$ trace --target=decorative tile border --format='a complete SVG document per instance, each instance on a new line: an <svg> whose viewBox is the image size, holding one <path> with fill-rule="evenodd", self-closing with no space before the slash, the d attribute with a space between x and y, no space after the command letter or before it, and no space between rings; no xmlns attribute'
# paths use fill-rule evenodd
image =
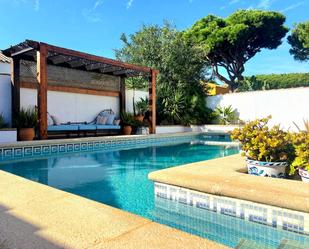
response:
<svg viewBox="0 0 309 249"><path fill-rule="evenodd" d="M154 185L155 197L162 198L181 203L201 209L209 210L218 213L235 217L246 220L246 221L258 223L276 228L301 234L309 235L309 214L300 212L267 205L252 202L233 198L214 195L200 192L171 185L155 182Z"/></svg>
<svg viewBox="0 0 309 249"><path fill-rule="evenodd" d="M167 134L149 135L127 136L112 136L106 137L86 138L72 139L50 140L43 141L21 142L5 145L0 145L0 162L3 161L13 160L23 158L37 157L49 155L55 155L59 154L89 151L106 150L113 148L133 148L142 146L172 144L182 142L189 142L193 139L200 136L202 140L204 134L200 133L183 133L179 134ZM226 146L228 144L220 142L218 145ZM230 146L234 146L232 142Z"/></svg>

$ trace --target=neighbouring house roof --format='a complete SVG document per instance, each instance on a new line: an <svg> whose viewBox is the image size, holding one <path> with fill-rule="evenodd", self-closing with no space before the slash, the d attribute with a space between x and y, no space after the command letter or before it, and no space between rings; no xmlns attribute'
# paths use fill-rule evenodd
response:
<svg viewBox="0 0 309 249"><path fill-rule="evenodd" d="M99 56L89 54L69 49L63 48L40 42L36 41L28 40L23 41L25 42L20 43L2 51L4 55L11 57L18 56L21 60L32 61L36 61L37 51L40 51L40 47L45 46L48 52L46 57L48 65L64 67L71 69L76 69L89 72L95 73L106 74L114 76L130 77L139 76L147 76L151 73L153 69L148 67L140 66L127 63Z"/></svg>
<svg viewBox="0 0 309 249"><path fill-rule="evenodd" d="M10 63L11 62L11 58L10 58L6 56L0 51L0 62L5 63Z"/></svg>

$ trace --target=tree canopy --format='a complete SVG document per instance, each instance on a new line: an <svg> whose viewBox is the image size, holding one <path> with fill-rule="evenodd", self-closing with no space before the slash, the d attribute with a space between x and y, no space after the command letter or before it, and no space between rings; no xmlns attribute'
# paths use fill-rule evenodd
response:
<svg viewBox="0 0 309 249"><path fill-rule="evenodd" d="M288 28L284 26L285 18L283 14L277 12L257 10L239 10L225 18L218 17L213 15L209 15L197 21L191 28L184 32L184 36L188 42L192 42L197 46L203 50L204 60L212 66L213 75L223 82L229 85L233 92L238 86L239 82L243 80L244 64L262 49L275 49L282 43L282 39L288 31ZM225 69L227 76L220 72L220 68Z"/></svg>
<svg viewBox="0 0 309 249"><path fill-rule="evenodd" d="M296 25L292 31L290 36L288 36L288 41L291 46L290 52L293 56L295 60L302 61L309 61L309 21L301 23L300 23Z"/></svg>
<svg viewBox="0 0 309 249"><path fill-rule="evenodd" d="M166 22L162 27L158 25L142 26L140 30L133 34L129 35L122 34L121 39L123 46L121 49L116 49L116 58L123 61L127 62L151 67L159 70L160 72L157 83L157 99L158 121L169 124L202 123L207 119L205 108L205 96L200 82L204 79L206 70L205 63L198 48L190 46L184 39L182 35L174 27ZM148 83L145 79L133 78L127 82L133 85L140 87Z"/></svg>

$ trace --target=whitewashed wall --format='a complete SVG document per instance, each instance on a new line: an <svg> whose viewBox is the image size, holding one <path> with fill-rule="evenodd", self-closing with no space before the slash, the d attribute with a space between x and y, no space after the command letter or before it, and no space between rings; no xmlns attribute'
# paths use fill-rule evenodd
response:
<svg viewBox="0 0 309 249"><path fill-rule="evenodd" d="M61 122L75 122L92 121L97 114L102 110L111 108L119 117L119 98L117 97L100 96L83 94L60 92L52 91L48 91L48 112L52 115L57 116ZM7 122L11 123L11 81L9 75L0 75L0 111L4 116ZM21 88L20 99L21 103L21 107L32 107L37 105L37 95L36 90L32 89ZM133 113L133 103L132 99L133 95L133 90L126 90L126 110ZM138 101L140 97L144 98L149 95L146 91L135 91L135 101ZM0 68L8 74L10 71L10 64L0 64L7 67Z"/></svg>
<svg viewBox="0 0 309 249"><path fill-rule="evenodd" d="M99 112L105 109L109 109L110 108L115 111L118 116L119 114L119 97L112 97L91 95L83 94L60 92L52 91L48 91L47 102L47 107L48 111L51 115L55 115L61 123L70 122L82 122L86 121L88 122L92 121ZM21 88L20 99L21 103L21 107L32 107L37 105L37 95L36 90L32 89Z"/></svg>
<svg viewBox="0 0 309 249"><path fill-rule="evenodd" d="M4 114L3 115L6 121L10 124L11 124L11 88L10 69L10 64L6 63L1 63L0 61L0 114Z"/></svg>
<svg viewBox="0 0 309 249"><path fill-rule="evenodd" d="M214 109L218 106L227 106L232 105L232 107L236 109L239 114L240 119L247 121L248 120L252 120L270 115L272 115L271 125L276 124L281 124L282 127L286 129L297 130L293 122L297 123L299 126L303 127L303 119L309 119L309 87L305 88L281 89L276 90L260 91L249 92L233 93L208 97L207 98L207 106Z"/></svg>
<svg viewBox="0 0 309 249"><path fill-rule="evenodd" d="M148 97L148 93L147 91L143 91L137 90L136 89L135 94L133 90L126 90L126 111L129 112L133 113L133 94L134 96L135 102L137 102L142 98Z"/></svg>

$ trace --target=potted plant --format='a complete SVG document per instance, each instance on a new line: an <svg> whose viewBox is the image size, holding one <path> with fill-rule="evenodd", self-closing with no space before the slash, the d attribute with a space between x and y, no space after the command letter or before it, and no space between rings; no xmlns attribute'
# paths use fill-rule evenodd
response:
<svg viewBox="0 0 309 249"><path fill-rule="evenodd" d="M292 143L290 134L280 129L279 124L269 128L267 124L271 117L270 117L255 120L248 123L242 128L238 128L234 129L231 135L231 139L240 141L242 148L242 155L246 157L248 173L254 175L271 177L282 178L286 177L286 169L292 159L293 161L294 153L294 148Z"/></svg>
<svg viewBox="0 0 309 249"><path fill-rule="evenodd" d="M18 134L19 140L24 141L30 141L34 139L35 135L35 128L37 127L38 121L38 116L37 112L35 108L30 108L26 109L22 108L20 110L15 117L14 122L15 127L18 129Z"/></svg>
<svg viewBox="0 0 309 249"><path fill-rule="evenodd" d="M309 182L309 133L307 132L302 132L294 134L293 135L293 141L295 149L295 154L296 156L294 160L291 165L291 167L290 174L294 174L297 169L299 171L298 172L304 182Z"/></svg>
<svg viewBox="0 0 309 249"><path fill-rule="evenodd" d="M140 98L140 100L139 101L135 103L135 107L137 112L137 115L135 117L136 120L142 122L143 122L144 118L144 116L147 110L148 110L149 102L148 98L146 97L144 98Z"/></svg>
<svg viewBox="0 0 309 249"><path fill-rule="evenodd" d="M132 126L134 126L136 122L136 121L133 114L132 113L124 112L121 115L121 120L123 127L123 134L126 135L130 135L132 132Z"/></svg>

